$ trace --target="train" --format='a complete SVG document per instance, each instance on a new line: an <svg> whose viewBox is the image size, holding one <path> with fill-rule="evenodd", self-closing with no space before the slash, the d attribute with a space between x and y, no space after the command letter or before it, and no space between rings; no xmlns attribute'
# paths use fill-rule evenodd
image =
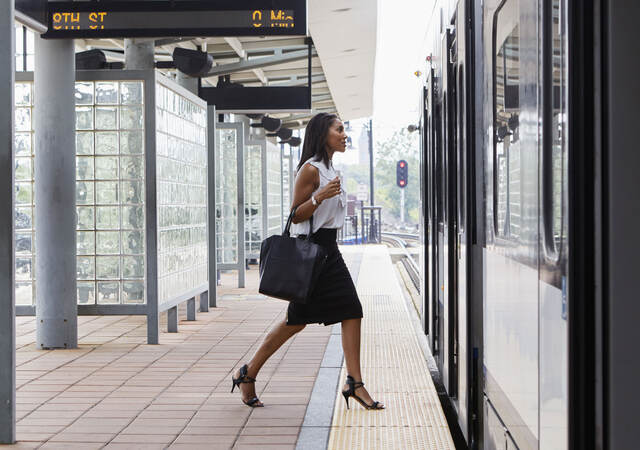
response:
<svg viewBox="0 0 640 450"><path fill-rule="evenodd" d="M450 424L457 446L478 449L636 449L639 366L635 342L640 342L640 290L637 285L640 219L640 160L635 133L640 96L637 79L640 48L636 36L640 13L637 3L614 0L436 0L428 18L428 28L421 51L420 185L422 204L420 231L421 303L420 316L445 394L443 403L451 412Z"/></svg>

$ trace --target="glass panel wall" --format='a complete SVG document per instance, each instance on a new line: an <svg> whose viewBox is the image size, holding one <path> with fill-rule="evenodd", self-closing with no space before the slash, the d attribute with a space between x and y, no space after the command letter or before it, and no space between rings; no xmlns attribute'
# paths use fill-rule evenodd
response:
<svg viewBox="0 0 640 450"><path fill-rule="evenodd" d="M76 130L76 211L70 211L77 216L77 297L80 311L145 314L147 305L200 289L204 292L208 279L207 187L208 173L207 111L205 102L184 92L174 83L151 70L136 79L127 80L128 72L82 71L75 86ZM34 227L34 128L32 117L34 103L32 74L18 74L15 89L15 228L16 256L15 260L16 304L21 307L18 314L32 314L35 303L35 275L36 239ZM236 198L235 129L231 133L233 159L225 158L222 167L232 192L222 199ZM157 190L157 204L155 212L145 203L147 185ZM226 222L231 239L236 243L235 200L229 214L235 218ZM146 180L147 163L152 164L155 158L156 180ZM158 253L148 254L147 242L157 238ZM147 298L147 292L158 281L158 298ZM157 261L157 279L147 281L147 273L153 273ZM157 223L147 223L147 214L157 216Z"/></svg>
<svg viewBox="0 0 640 450"><path fill-rule="evenodd" d="M33 82L18 82L15 86L15 209L14 213L15 229L15 296L17 305L31 305L35 303L34 280L33 268L35 268L34 209L33 195L34 191L34 138L32 118L33 114Z"/></svg>
<svg viewBox="0 0 640 450"><path fill-rule="evenodd" d="M181 294L197 288L208 281L207 213L207 121L206 108L198 105L158 82L156 88L156 148L157 182L158 250L158 280L159 302L167 301Z"/></svg>
<svg viewBox="0 0 640 450"><path fill-rule="evenodd" d="M217 263L222 264L237 264L238 260L237 217L237 160L238 134L235 129L217 129L216 146L216 165L215 169L216 189L216 245Z"/></svg>
<svg viewBox="0 0 640 450"><path fill-rule="evenodd" d="M285 224L290 212L291 200L290 181L291 151L290 147L287 146L284 151L285 152L282 156L282 219L283 217L282 228Z"/></svg>
<svg viewBox="0 0 640 450"><path fill-rule="evenodd" d="M143 81L97 81L76 83L76 175L78 304L136 304L145 303L145 189Z"/></svg>
<svg viewBox="0 0 640 450"><path fill-rule="evenodd" d="M143 81L114 81L110 82L76 82L76 131L77 277L78 304L126 304L145 303L144 218L144 142ZM35 204L34 191L33 88L33 82L17 82L16 87L16 157L15 161L16 175L16 303L20 305L35 305L34 261L35 253L34 209Z"/></svg>
<svg viewBox="0 0 640 450"><path fill-rule="evenodd" d="M282 220L281 187L282 179L280 158L281 160L281 152L278 146L267 141L267 206L268 220L266 237L276 234L282 233Z"/></svg>
<svg viewBox="0 0 640 450"><path fill-rule="evenodd" d="M259 256L261 244L263 237L262 194L262 145L258 145L246 144L245 149L245 244L247 258L256 258Z"/></svg>

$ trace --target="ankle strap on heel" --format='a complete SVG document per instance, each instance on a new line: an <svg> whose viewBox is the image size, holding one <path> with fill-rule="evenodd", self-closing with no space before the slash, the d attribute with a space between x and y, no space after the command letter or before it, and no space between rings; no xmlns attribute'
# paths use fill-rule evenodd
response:
<svg viewBox="0 0 640 450"><path fill-rule="evenodd" d="M240 370L238 380L239 383L255 383L256 379L252 377L248 376L248 367L246 364L240 368Z"/></svg>
<svg viewBox="0 0 640 450"><path fill-rule="evenodd" d="M364 383L361 381L355 381L355 379L349 375L347 375L346 379L346 383L349 385L350 389L354 389L359 388L364 386Z"/></svg>

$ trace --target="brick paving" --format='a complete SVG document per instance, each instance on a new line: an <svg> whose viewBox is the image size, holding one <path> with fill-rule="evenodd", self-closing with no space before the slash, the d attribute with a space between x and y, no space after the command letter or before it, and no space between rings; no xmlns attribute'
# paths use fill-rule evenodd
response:
<svg viewBox="0 0 640 450"><path fill-rule="evenodd" d="M239 392L230 393L232 372L249 359L272 324L284 318L287 303L257 295L257 267L247 272L247 289L233 288L235 281L233 274L223 276L223 286L218 287L218 306L207 313L198 313L196 321L187 322L184 307L180 314L179 333L161 333L160 345L147 345L145 316L79 316L79 349L46 351L35 349L35 317L17 317L17 444L9 447L23 449L202 449L294 449L313 386L331 331L330 327L310 326L285 344L266 364L259 375L256 390L261 399L268 407L253 409L241 404ZM166 330L166 317L161 323L161 329Z"/></svg>

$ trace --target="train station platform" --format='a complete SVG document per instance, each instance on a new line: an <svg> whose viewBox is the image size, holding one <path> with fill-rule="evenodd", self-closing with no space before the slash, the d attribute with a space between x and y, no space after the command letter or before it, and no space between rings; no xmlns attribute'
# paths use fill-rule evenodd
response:
<svg viewBox="0 0 640 450"><path fill-rule="evenodd" d="M287 303L257 295L258 273L254 266L247 273L247 283L244 289L228 287L236 285L232 275L224 274L217 308L197 314L196 321L181 321L177 333L161 333L160 345L147 345L144 316L83 316L79 318L79 349L44 351L35 349L35 318L17 317L18 443L10 448L155 449L173 448L242 449L294 449L455 448L418 340L410 310L387 248L380 245L342 247L343 255L355 280L365 312L362 345L363 377L373 397L387 404L385 411L368 411L353 402L348 411L340 393L345 377L338 327L310 326L290 340L267 363L259 374L256 391L267 407L252 409L242 404L238 392L230 393L230 374L250 357L271 326L285 315Z"/></svg>

